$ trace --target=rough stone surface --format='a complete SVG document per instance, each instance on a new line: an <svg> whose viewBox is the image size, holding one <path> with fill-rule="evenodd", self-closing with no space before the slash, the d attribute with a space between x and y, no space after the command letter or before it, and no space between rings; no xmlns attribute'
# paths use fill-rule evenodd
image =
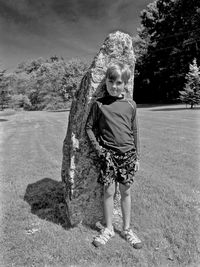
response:
<svg viewBox="0 0 200 267"><path fill-rule="evenodd" d="M99 174L99 163L96 154L92 149L88 141L85 131L85 124L91 105L95 99L103 96L105 92L105 73L107 68L110 63L121 62L128 64L132 73L125 93L132 98L133 90L134 71L135 63L135 58L132 45L132 38L127 34L118 31L110 34L105 40L99 52L94 59L89 69L83 78L71 107L69 118L67 134L64 141L63 146L62 180L66 186L65 198L67 205L69 219L72 225L82 223L91 225L103 219L103 201L102 197L103 193L103 187L96 182ZM121 221L121 215L118 200L115 201L114 218L114 222Z"/></svg>

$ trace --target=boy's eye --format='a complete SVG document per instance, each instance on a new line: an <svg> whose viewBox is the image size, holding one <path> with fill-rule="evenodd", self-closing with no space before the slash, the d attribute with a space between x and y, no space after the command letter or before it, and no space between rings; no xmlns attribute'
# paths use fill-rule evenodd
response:
<svg viewBox="0 0 200 267"><path fill-rule="evenodd" d="M120 81L116 83L118 84L116 85L121 85L123 83Z"/></svg>
<svg viewBox="0 0 200 267"><path fill-rule="evenodd" d="M122 81L118 81L117 80L116 85L121 85L122 83ZM116 82L112 80L109 80L109 83L113 83L112 84Z"/></svg>

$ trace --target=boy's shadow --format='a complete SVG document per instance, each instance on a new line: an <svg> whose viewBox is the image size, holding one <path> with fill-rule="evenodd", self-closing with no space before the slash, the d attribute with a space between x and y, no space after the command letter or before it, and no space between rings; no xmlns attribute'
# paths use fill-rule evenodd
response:
<svg viewBox="0 0 200 267"><path fill-rule="evenodd" d="M39 217L39 218L47 220L60 225L66 229L70 227L70 223L67 213L67 206L64 199L64 190L62 182L56 181L50 178L45 178L34 183L27 186L25 196L24 194L24 199L31 207L31 212Z"/></svg>

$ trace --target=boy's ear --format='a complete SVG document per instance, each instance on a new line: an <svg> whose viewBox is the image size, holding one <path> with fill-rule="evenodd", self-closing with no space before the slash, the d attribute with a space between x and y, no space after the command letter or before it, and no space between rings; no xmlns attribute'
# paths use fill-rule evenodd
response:
<svg viewBox="0 0 200 267"><path fill-rule="evenodd" d="M124 90L126 90L127 92L128 88L128 84L126 84L128 83L124 84Z"/></svg>
<svg viewBox="0 0 200 267"><path fill-rule="evenodd" d="M125 84L124 88L125 96L127 95L125 94L129 94L128 85L129 84Z"/></svg>

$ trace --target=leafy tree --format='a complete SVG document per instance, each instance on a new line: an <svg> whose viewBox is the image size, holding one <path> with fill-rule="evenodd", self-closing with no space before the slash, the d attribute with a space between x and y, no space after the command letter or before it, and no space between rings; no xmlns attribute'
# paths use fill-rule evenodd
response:
<svg viewBox="0 0 200 267"><path fill-rule="evenodd" d="M18 94L26 95L29 89L30 83L30 78L31 76L24 72L18 73L14 73L16 72L9 74L9 84L11 91L11 92L13 95L15 94L19 95Z"/></svg>
<svg viewBox="0 0 200 267"><path fill-rule="evenodd" d="M79 83L85 72L88 66L86 61L75 59L66 62L62 59L59 61L57 57L53 57L47 61L42 64L37 70L30 73L30 78L31 82L29 88L28 96L32 105L33 109L49 109L64 108L69 106L68 102L71 100L77 88Z"/></svg>
<svg viewBox="0 0 200 267"><path fill-rule="evenodd" d="M30 110L32 107L30 101L28 97L28 94L31 82L30 79L30 75L29 75L25 72L20 72L18 73L14 72L6 75L7 85L8 83L8 89L10 96L9 107L14 108L19 108L21 107L27 110Z"/></svg>
<svg viewBox="0 0 200 267"><path fill-rule="evenodd" d="M39 59L35 59L27 62L23 62L19 64L15 72L18 73L23 73L23 72L27 74L29 74L33 72L38 70L43 63L47 61L42 58L37 58Z"/></svg>
<svg viewBox="0 0 200 267"><path fill-rule="evenodd" d="M42 89L43 89L43 80L41 76L39 71L37 71L31 74L29 88L28 97L30 100L32 107L33 110L36 110L43 109L43 97L44 93Z"/></svg>
<svg viewBox="0 0 200 267"><path fill-rule="evenodd" d="M42 58L34 60L30 62L24 62L18 65L17 70L13 73L9 75L9 88L11 89L12 99L12 106L20 107L25 107L25 106L29 109L35 110L63 108L69 108L69 103L73 97L77 89L80 82L88 67L88 63L86 61L77 59L73 59L67 62L65 62L63 58L59 59L56 55L47 60L42 59Z"/></svg>
<svg viewBox="0 0 200 267"><path fill-rule="evenodd" d="M193 64L190 64L189 72L190 73L186 74L186 82L184 90L179 92L180 94L180 100L185 103L191 105L191 109L192 107L193 109L194 105L200 104L200 69L197 65L196 59L194 59L193 62Z"/></svg>
<svg viewBox="0 0 200 267"><path fill-rule="evenodd" d="M64 98L70 100L73 98L77 90L82 78L86 72L89 66L88 67L88 62L85 60L73 59L69 61L68 61L65 66L65 74L63 78L63 84L62 93Z"/></svg>
<svg viewBox="0 0 200 267"><path fill-rule="evenodd" d="M20 94L16 95L16 94L11 96L10 107L15 108L13 109L22 108L25 110L32 110L32 108L31 103L29 99L26 95Z"/></svg>
<svg viewBox="0 0 200 267"><path fill-rule="evenodd" d="M0 70L0 106L1 110L5 110L3 109L8 106L8 103L10 99L10 96L8 84L8 80L6 78L5 74L5 70Z"/></svg>
<svg viewBox="0 0 200 267"><path fill-rule="evenodd" d="M58 62L59 60L59 58L55 55L56 56L51 56L50 58L51 62L56 62L54 61Z"/></svg>
<svg viewBox="0 0 200 267"><path fill-rule="evenodd" d="M52 102L53 103L57 103L56 104L58 107L60 102L64 103L65 99L63 98L62 91L63 86L62 81L65 74L65 64L64 62L54 60L53 62L49 63L45 63L35 72L33 77L34 81L32 86L30 98L32 103L34 99L34 105L37 106L37 109L45 108L48 104L48 106L53 106Z"/></svg>

